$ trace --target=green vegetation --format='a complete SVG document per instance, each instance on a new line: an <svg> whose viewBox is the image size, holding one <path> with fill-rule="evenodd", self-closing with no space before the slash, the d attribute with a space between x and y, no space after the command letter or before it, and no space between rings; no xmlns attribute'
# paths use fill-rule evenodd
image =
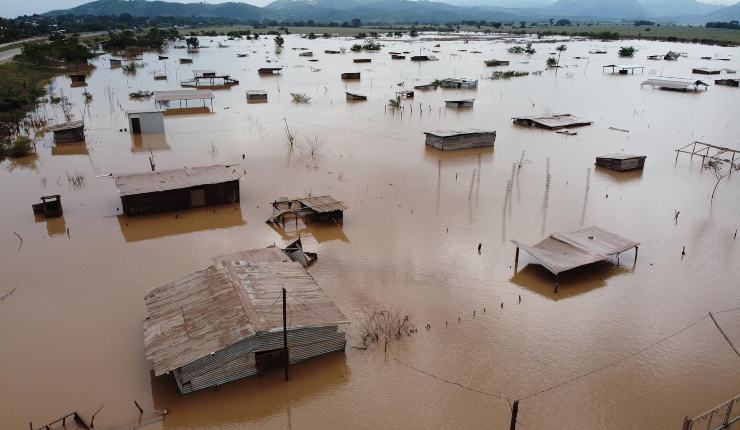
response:
<svg viewBox="0 0 740 430"><path fill-rule="evenodd" d="M33 146L32 141L29 137L20 135L13 138L8 137L0 141L0 159L7 157L22 157L30 154L33 150Z"/></svg>
<svg viewBox="0 0 740 430"><path fill-rule="evenodd" d="M558 65L558 61L557 59L553 57L549 57L546 62L546 66L549 68L557 67Z"/></svg>
<svg viewBox="0 0 740 430"><path fill-rule="evenodd" d="M291 95L293 102L301 104L306 104L310 102L311 99L312 98L303 93L291 93Z"/></svg>
<svg viewBox="0 0 740 430"><path fill-rule="evenodd" d="M401 107L401 97L399 96L394 97L396 98L389 99L389 106L393 109L397 109Z"/></svg>
<svg viewBox="0 0 740 430"><path fill-rule="evenodd" d="M508 71L496 71L492 73L491 78L495 80L504 79L509 79L517 77L529 76L530 72L519 71L515 71L512 70Z"/></svg>
<svg viewBox="0 0 740 430"><path fill-rule="evenodd" d="M520 54L524 53L529 54L533 54L537 51L533 48L531 43L528 43L528 44L524 46L518 45L513 46L508 49L508 52L514 54Z"/></svg>
<svg viewBox="0 0 740 430"><path fill-rule="evenodd" d="M199 40L196 36L191 36L185 39L188 48L199 48Z"/></svg>
<svg viewBox="0 0 740 430"><path fill-rule="evenodd" d="M87 46L82 45L76 37L72 37L67 39L59 38L46 43L32 43L23 46L21 53L17 58L18 61L30 63L37 65L61 65L60 63L76 65L86 63L93 55Z"/></svg>
<svg viewBox="0 0 740 430"><path fill-rule="evenodd" d="M278 35L275 36L274 40L275 46L279 48L283 47L284 43L284 38L278 34Z"/></svg>
<svg viewBox="0 0 740 430"><path fill-rule="evenodd" d="M162 30L154 28L140 35L136 35L133 31L129 30L118 32L109 32L107 38L103 43L104 48L116 51L134 49L161 49L168 40L175 40L179 35L176 29Z"/></svg>
<svg viewBox="0 0 740 430"><path fill-rule="evenodd" d="M138 68L142 68L143 64L133 62L129 62L129 63L123 65L122 68L123 72L127 74L135 74Z"/></svg>
<svg viewBox="0 0 740 430"><path fill-rule="evenodd" d="M705 27L708 28L716 28L727 29L740 30L740 23L736 20L732 20L734 21L724 22L710 22L706 23Z"/></svg>
<svg viewBox="0 0 740 430"><path fill-rule="evenodd" d="M626 47L621 47L619 50L618 55L621 57L633 57L636 50L633 46L630 46Z"/></svg>
<svg viewBox="0 0 740 430"><path fill-rule="evenodd" d="M129 93L129 98L136 100L149 99L153 96L153 92L140 90L141 91L133 92Z"/></svg>

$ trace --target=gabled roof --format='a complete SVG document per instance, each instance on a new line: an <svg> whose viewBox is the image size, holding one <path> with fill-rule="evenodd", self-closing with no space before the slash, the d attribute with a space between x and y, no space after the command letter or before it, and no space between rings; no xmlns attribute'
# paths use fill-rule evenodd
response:
<svg viewBox="0 0 740 430"><path fill-rule="evenodd" d="M221 165L186 168L162 171L128 174L113 175L116 187L120 196L132 195L188 188L197 186L222 183L237 180L241 177L233 167Z"/></svg>
<svg viewBox="0 0 740 430"><path fill-rule="evenodd" d="M532 246L528 246L516 240L511 241L528 253L555 275L578 267L605 260L612 256L638 246L638 243L606 231L598 227L594 226L568 233L556 233Z"/></svg>
<svg viewBox="0 0 740 430"><path fill-rule="evenodd" d="M289 329L301 327L335 325L347 322L345 316L323 292L313 278L296 262L291 261L280 249L272 247L247 251L215 258L215 265L163 285L149 292L145 298L148 317L144 324L145 355L154 361L155 376L164 374L259 333L283 329L281 291L284 287L288 293L287 301L290 306Z"/></svg>

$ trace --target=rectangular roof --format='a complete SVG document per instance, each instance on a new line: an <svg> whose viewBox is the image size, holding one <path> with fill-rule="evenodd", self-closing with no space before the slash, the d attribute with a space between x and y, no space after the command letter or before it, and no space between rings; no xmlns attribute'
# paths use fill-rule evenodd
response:
<svg viewBox="0 0 740 430"><path fill-rule="evenodd" d="M636 158L646 158L646 156L642 155L629 154L619 153L613 153L615 154L611 154L595 157L598 159L609 159L624 160Z"/></svg>
<svg viewBox="0 0 740 430"><path fill-rule="evenodd" d="M470 129L454 130L436 130L423 133L426 135L431 135L444 138L448 137L469 135L478 134L486 134L495 133L495 131L484 130L471 128Z"/></svg>
<svg viewBox="0 0 740 430"><path fill-rule="evenodd" d="M71 121L56 125L48 127L46 131L60 131L73 129L85 126L84 125L84 121L80 120L75 121Z"/></svg>
<svg viewBox="0 0 740 430"><path fill-rule="evenodd" d="M555 129L560 128L592 124L592 121L577 117L570 114L554 114L556 115L523 116L513 118L519 120L529 120L547 128Z"/></svg>
<svg viewBox="0 0 740 430"><path fill-rule="evenodd" d="M128 109L125 111L127 115L133 114L154 113L164 113L165 111L164 109L150 108L144 108L140 109Z"/></svg>
<svg viewBox="0 0 740 430"><path fill-rule="evenodd" d="M156 103L163 102L186 100L196 100L211 99L215 98L212 92L208 90L172 90L168 91L154 91L154 99Z"/></svg>
<svg viewBox="0 0 740 430"><path fill-rule="evenodd" d="M154 172L114 175L115 185L120 196L133 195L187 188L203 185L223 183L240 179L240 175L232 167L221 165L208 166L178 169Z"/></svg>
<svg viewBox="0 0 740 430"><path fill-rule="evenodd" d="M639 65L619 64L611 64L609 65L605 65L601 67L604 68L614 68L631 70L638 69L644 69L644 66Z"/></svg>
<svg viewBox="0 0 740 430"><path fill-rule="evenodd" d="M160 375L183 366L258 333L283 329L281 291L285 287L290 311L289 329L301 327L334 325L346 322L346 317L323 292L313 278L297 262L293 262L277 247L246 251L216 258L213 266L165 284L149 292L145 298L148 317L144 324L144 343L147 357L153 360L155 375Z"/></svg>
<svg viewBox="0 0 740 430"><path fill-rule="evenodd" d="M318 213L325 213L337 211L342 211L347 209L347 206L342 202L335 199L331 196L326 195L324 196L308 197L297 199L299 201L304 205L312 209Z"/></svg>
<svg viewBox="0 0 740 430"><path fill-rule="evenodd" d="M700 85L707 86L707 84L700 80L666 77L658 77L649 79L641 83L641 85L646 85L654 87L666 88L671 89L688 89Z"/></svg>
<svg viewBox="0 0 740 430"><path fill-rule="evenodd" d="M533 246L529 246L515 240L511 241L528 253L555 275L579 267L597 262L606 260L610 257L635 247L640 244L606 231L598 227L593 226L580 230L567 233L555 233Z"/></svg>

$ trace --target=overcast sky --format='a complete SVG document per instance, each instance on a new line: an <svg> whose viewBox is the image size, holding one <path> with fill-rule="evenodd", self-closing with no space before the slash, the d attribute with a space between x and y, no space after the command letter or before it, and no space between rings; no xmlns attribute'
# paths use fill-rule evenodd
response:
<svg viewBox="0 0 740 430"><path fill-rule="evenodd" d="M0 16L7 17L15 17L21 15L27 15L35 13L42 13L56 9L65 9L86 3L90 0L27 0L23 1L15 0L0 0L1 7L0 8ZM705 3L726 4L733 4L738 0L701 0ZM245 3L253 4L259 6L264 6L273 0L251 0ZM221 3L225 0L178 0L181 2L185 2L189 3L203 1L210 3ZM492 5L496 3L496 0L491 0ZM445 0L436 0L443 2Z"/></svg>

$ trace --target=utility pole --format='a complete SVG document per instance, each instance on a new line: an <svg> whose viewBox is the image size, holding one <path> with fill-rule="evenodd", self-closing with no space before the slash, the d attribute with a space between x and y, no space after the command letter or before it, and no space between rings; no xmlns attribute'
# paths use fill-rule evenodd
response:
<svg viewBox="0 0 740 430"><path fill-rule="evenodd" d="M288 348L287 335L287 318L286 311L287 307L286 300L286 292L285 288L282 288L282 302L283 324L283 338L284 354L283 354L285 362L284 363L284 378L287 382L289 378L288 370L289 360Z"/></svg>
<svg viewBox="0 0 740 430"><path fill-rule="evenodd" d="M512 412L510 426L510 430L515 430L516 428L516 421L518 412L519 400L515 400L512 406Z"/></svg>

